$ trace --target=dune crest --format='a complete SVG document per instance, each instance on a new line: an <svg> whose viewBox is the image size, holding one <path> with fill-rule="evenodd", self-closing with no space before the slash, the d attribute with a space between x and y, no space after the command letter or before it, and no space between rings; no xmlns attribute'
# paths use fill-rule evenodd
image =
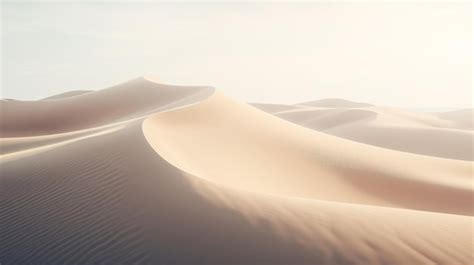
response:
<svg viewBox="0 0 474 265"><path fill-rule="evenodd" d="M0 136L5 137L31 136L62 133L77 130L91 128L134 118L144 117L148 114L162 110L180 107L208 97L214 90L209 87L194 87L165 85L153 82L142 77L105 89L51 101L47 100L35 101L12 101L2 102L0 121Z"/></svg>

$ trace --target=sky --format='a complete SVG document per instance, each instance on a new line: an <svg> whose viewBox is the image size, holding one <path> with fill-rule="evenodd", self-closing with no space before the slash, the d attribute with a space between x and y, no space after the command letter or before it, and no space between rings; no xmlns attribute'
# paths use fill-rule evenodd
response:
<svg viewBox="0 0 474 265"><path fill-rule="evenodd" d="M95 90L105 88L141 76L147 76L163 83L183 85L209 85L241 101L291 104L324 98L340 98L383 105L414 108L448 107L465 108L473 106L472 75L472 11L470 3L380 3L319 3L124 3L103 2L69 3L1 3L1 97L23 100L34 100L72 90Z"/></svg>

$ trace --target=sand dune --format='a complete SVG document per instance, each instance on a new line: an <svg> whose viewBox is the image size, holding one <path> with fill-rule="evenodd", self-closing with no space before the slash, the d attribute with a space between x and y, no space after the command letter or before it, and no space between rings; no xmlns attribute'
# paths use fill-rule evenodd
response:
<svg viewBox="0 0 474 265"><path fill-rule="evenodd" d="M268 113L277 113L279 112L292 110L308 108L306 106L298 105L290 105L278 104L258 103L250 103L250 105L264 111Z"/></svg>
<svg viewBox="0 0 474 265"><path fill-rule="evenodd" d="M204 98L213 92L213 88L203 87L185 87L166 85L158 85L143 78L138 78L125 83L92 93L88 93L53 101L46 100L36 101L10 101L2 102L0 116L1 137L31 136L60 133L94 127L138 117L164 109L175 108L193 101L197 98ZM132 91L137 90L138 94Z"/></svg>
<svg viewBox="0 0 474 265"><path fill-rule="evenodd" d="M234 187L261 192L348 202L390 206L453 213L472 214L474 209L471 204L471 177L472 163L426 157L377 148L348 141L305 129L286 122L227 98L219 93L215 93L212 97L197 105L170 112L162 112L144 122L144 130L151 130L149 140L161 156L176 166L195 175L200 176ZM380 187L393 187L389 193ZM379 196L382 189L385 196ZM411 189L419 191L412 194Z"/></svg>
<svg viewBox="0 0 474 265"><path fill-rule="evenodd" d="M444 159L384 149L331 136L290 123L204 87L178 87L159 84L141 78L104 90L43 102L2 102L2 135L0 163L0 263L5 264L468 264L473 260L472 221L472 162ZM81 109L82 115L67 111ZM55 120L47 123L48 116Z"/></svg>
<svg viewBox="0 0 474 265"><path fill-rule="evenodd" d="M467 110L444 113L415 113L399 109L373 106L371 107L310 107L272 112L262 109L288 121L328 134L363 143L400 151L443 158L474 161L474 132L470 129L472 125L472 111Z"/></svg>
<svg viewBox="0 0 474 265"><path fill-rule="evenodd" d="M343 99L335 98L327 98L325 99L310 101L297 104L300 105L316 107L321 107L342 108L351 108L364 107L368 107L373 106L373 105L366 103L356 102Z"/></svg>

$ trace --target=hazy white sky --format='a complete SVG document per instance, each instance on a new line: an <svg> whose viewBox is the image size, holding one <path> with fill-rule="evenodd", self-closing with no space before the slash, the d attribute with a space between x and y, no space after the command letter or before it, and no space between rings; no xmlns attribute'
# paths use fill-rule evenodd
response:
<svg viewBox="0 0 474 265"><path fill-rule="evenodd" d="M319 3L241 3L237 4L211 3L147 3L143 4L117 3L48 4L44 3L2 3L1 98L36 99L70 90L85 89L101 89L142 75L153 75L167 84L211 85L229 95L248 102L295 103L319 98L334 97L402 107L472 107L472 42L471 5L467 3Z"/></svg>

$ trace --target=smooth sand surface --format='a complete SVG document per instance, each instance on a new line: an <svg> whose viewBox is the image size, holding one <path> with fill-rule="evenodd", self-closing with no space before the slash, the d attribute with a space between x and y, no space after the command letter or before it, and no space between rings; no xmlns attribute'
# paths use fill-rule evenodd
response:
<svg viewBox="0 0 474 265"><path fill-rule="evenodd" d="M162 85L140 78L111 88L52 100L2 102L0 160L0 263L5 264L457 264L471 264L473 257L473 211L472 162L392 150L341 138L299 126L227 97L211 88ZM372 116L364 112L336 120L343 123L357 123ZM404 118L385 121L407 123ZM300 107L286 110L299 111Z"/></svg>

